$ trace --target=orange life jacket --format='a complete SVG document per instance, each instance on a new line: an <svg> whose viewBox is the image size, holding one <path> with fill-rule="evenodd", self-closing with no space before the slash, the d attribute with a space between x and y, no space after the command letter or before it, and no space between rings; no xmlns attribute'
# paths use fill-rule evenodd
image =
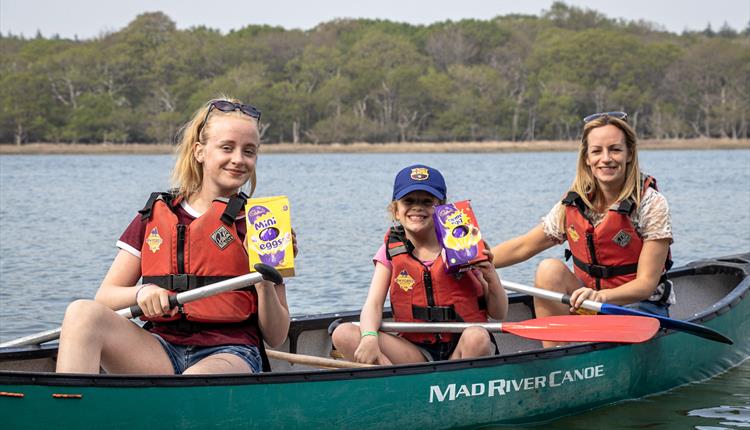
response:
<svg viewBox="0 0 750 430"><path fill-rule="evenodd" d="M403 227L394 227L385 236L387 258L392 261L392 270L390 282L390 299L394 320L400 322L413 322L417 321L438 322L458 321L463 322L487 322L486 302L481 284L468 274L448 274L445 265L439 256L429 268L413 255L413 246L404 236ZM402 333L401 336L415 343L423 343L452 342L455 335L450 333Z"/></svg>
<svg viewBox="0 0 750 430"><path fill-rule="evenodd" d="M610 209L603 220L595 227L585 214L586 207L579 195L571 190L562 202L565 206L565 232L569 247L566 251L566 258L573 257L575 275L588 287L596 290L614 288L635 279L643 241L632 222L630 216L635 207L635 202L629 199L620 202L617 206ZM649 187L658 190L655 179L650 176L643 176L642 196ZM672 267L669 255L665 264L665 271ZM664 299L668 299L669 294L667 290Z"/></svg>
<svg viewBox="0 0 750 430"><path fill-rule="evenodd" d="M249 273L249 262L246 250L239 238L234 219L244 206L246 198L243 193L230 199L218 199L213 201L208 211L187 225L179 224L174 210L179 203L179 199L172 199L172 195L167 193L152 193L147 205L139 212L147 223L141 254L142 284L151 283L175 292L185 291ZM164 323L179 320L186 320L201 323L235 323L244 321L257 313L257 294L252 288L251 291L230 291L184 304L175 316L151 318L147 320Z"/></svg>

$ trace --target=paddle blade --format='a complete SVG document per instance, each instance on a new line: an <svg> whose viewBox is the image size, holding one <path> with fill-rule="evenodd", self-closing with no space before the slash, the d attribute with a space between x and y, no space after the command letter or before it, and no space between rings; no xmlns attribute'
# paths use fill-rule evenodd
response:
<svg viewBox="0 0 750 430"><path fill-rule="evenodd" d="M659 322L654 318L638 316L588 315L564 315L546 317L515 323L502 323L502 330L522 337L539 340L566 342L600 342L641 343L650 339L659 331Z"/></svg>
<svg viewBox="0 0 750 430"><path fill-rule="evenodd" d="M674 319L658 315L655 315L629 308L614 305L602 304L601 308L599 312L603 314L615 315L645 316L657 319L661 327L678 331L686 332L701 337L715 341L732 345L734 343L731 339L716 331L707 327L693 323Z"/></svg>

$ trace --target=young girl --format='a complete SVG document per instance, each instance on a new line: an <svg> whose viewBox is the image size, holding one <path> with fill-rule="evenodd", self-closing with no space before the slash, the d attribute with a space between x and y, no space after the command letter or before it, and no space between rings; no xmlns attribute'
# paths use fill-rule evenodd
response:
<svg viewBox="0 0 750 430"><path fill-rule="evenodd" d="M379 331L386 294L390 291L390 299L395 321L449 321L486 322L488 315L495 319L503 319L507 312L507 298L492 263L492 253L487 249L488 261L477 264L475 269L458 276L447 274L440 253L440 248L433 222L434 206L446 202L446 185L440 172L428 166L414 165L401 170L396 177L389 211L399 225L391 229L374 258L375 270L366 302L362 310L359 327L349 323L340 325L333 333L333 344L347 359L363 363L390 364L466 358L490 355L495 349L490 333L484 329L476 327L465 329L461 335L446 333L404 333L397 336Z"/></svg>
<svg viewBox="0 0 750 430"><path fill-rule="evenodd" d="M101 368L110 373L184 374L260 372L262 367L260 348L264 339L270 346L279 346L285 339L290 325L284 285L262 281L249 291L232 291L197 301L179 308L169 309L168 297L175 292L204 285L248 273L248 258L243 245L246 228L242 212L246 196L239 190L249 182L251 195L256 185L255 170L260 141L258 128L261 111L233 99L223 98L210 101L196 113L183 129L173 173L176 189L169 193L154 193L117 242L119 251L94 300L78 300L69 305L63 322L57 364L57 372L98 373ZM112 311L136 304L140 306L149 322L142 328ZM143 285L135 285L142 276Z"/></svg>

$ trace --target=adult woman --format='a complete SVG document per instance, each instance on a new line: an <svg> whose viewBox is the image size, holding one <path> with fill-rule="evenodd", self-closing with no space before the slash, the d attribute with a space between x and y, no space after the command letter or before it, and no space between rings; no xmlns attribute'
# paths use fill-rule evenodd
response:
<svg viewBox="0 0 750 430"><path fill-rule="evenodd" d="M639 166L636 135L627 122L627 115L622 112L608 112L591 115L585 118L575 180L568 195L554 206L538 225L525 234L502 243L493 248L495 267L504 267L521 262L555 245L568 241L574 264L574 272L558 259L546 259L539 265L535 279L536 287L571 294L571 307L543 299L535 299L536 316L560 315L577 309L585 300L635 306L645 311L667 315L669 304L674 301L671 285L663 276L669 265L669 247L672 240L671 220L666 199L656 189L654 179L641 173Z"/></svg>
<svg viewBox="0 0 750 430"><path fill-rule="evenodd" d="M57 365L57 372L98 373L101 366L108 373L179 374L260 372L262 339L274 347L285 340L290 325L284 284L258 283L252 291L234 291L203 299L180 308L170 309L167 298L176 290L191 288L248 272L248 257L242 244L246 228L242 211L246 196L239 190L250 182L250 195L255 187L255 169L260 141L258 129L260 111L237 100L224 98L211 101L197 111L183 129L173 174L176 189L168 193L154 193L117 242L119 251L96 295L96 300L76 300L67 309L62 328ZM142 328L112 311L135 304L140 306L149 322ZM135 285L143 275L143 285Z"/></svg>

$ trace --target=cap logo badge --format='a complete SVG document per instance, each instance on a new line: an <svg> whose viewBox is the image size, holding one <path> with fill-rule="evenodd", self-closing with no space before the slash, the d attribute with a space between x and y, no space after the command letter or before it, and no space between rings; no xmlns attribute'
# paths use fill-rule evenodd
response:
<svg viewBox="0 0 750 430"><path fill-rule="evenodd" d="M413 180L420 181L427 180L429 177L429 172L427 168L417 167L419 168L413 168L411 171L410 178Z"/></svg>

